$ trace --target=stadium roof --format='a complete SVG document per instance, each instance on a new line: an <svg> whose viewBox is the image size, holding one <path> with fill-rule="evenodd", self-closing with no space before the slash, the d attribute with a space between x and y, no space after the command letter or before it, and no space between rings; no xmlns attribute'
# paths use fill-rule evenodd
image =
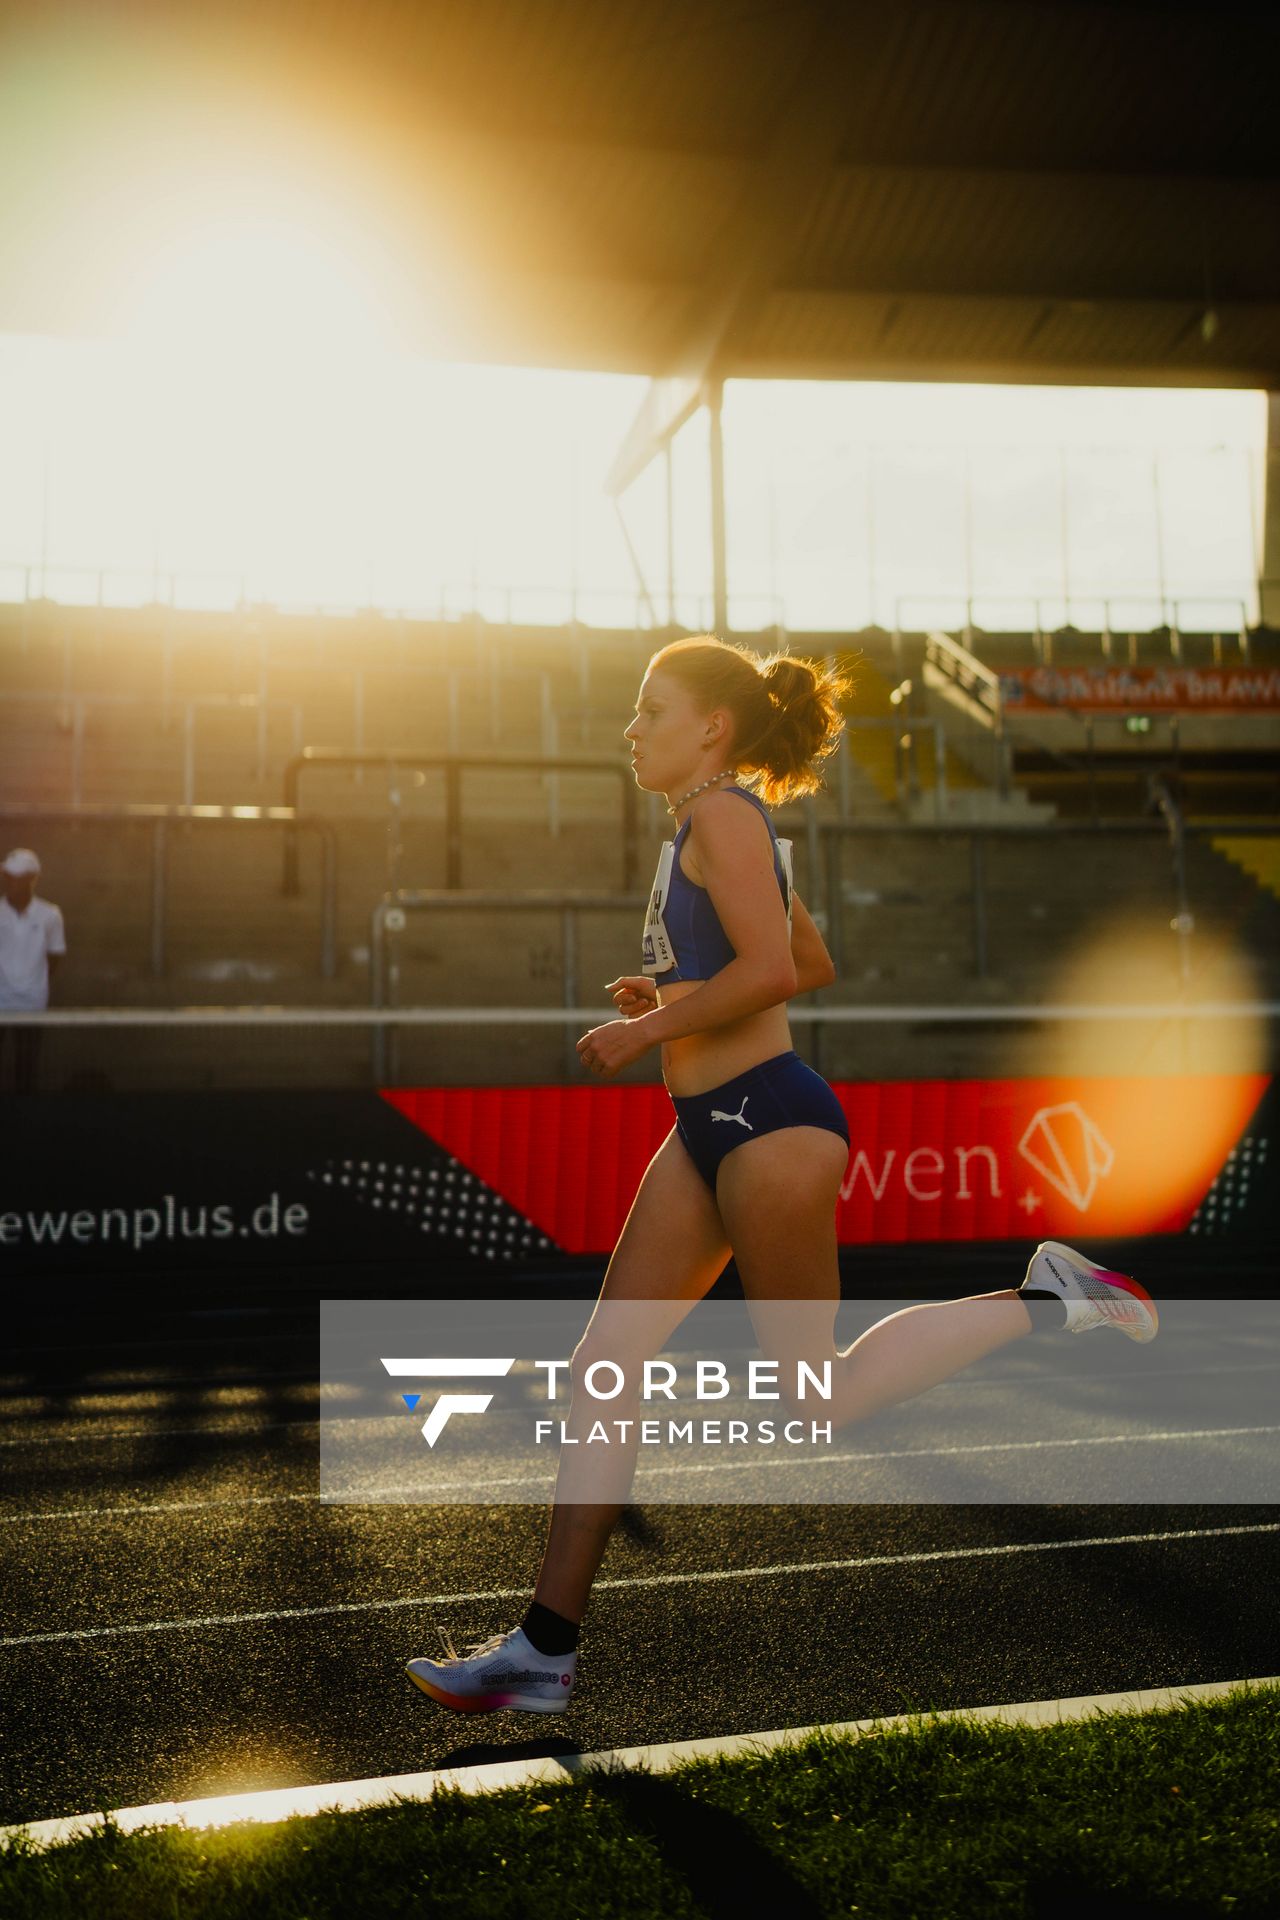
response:
<svg viewBox="0 0 1280 1920"><path fill-rule="evenodd" d="M115 36L91 100L97 127L111 95L172 107L193 87L254 95L265 125L301 118L341 156L350 190L377 208L377 247L395 263L397 327L411 349L461 358L672 375L1280 386L1280 186L1277 179L1277 9L1220 1L1097 4L1095 0L877 0L876 5L726 0L362 0L347 6L300 0L123 0L94 19L76 7L10 5L0 42L59 15L62 38ZM0 240L0 328L28 331L95 331L91 283L62 257L43 270L32 243L52 187L35 168L8 189L10 241ZM190 218L175 182L153 230Z"/></svg>

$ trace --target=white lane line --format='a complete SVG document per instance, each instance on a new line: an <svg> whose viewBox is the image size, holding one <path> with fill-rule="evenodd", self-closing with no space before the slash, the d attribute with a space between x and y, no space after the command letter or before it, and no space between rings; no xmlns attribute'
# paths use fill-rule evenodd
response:
<svg viewBox="0 0 1280 1920"><path fill-rule="evenodd" d="M238 1821L275 1822L325 1811L343 1811L427 1798L439 1791L474 1793L561 1782L600 1767L670 1771L690 1761L751 1756L799 1743L814 1735L856 1737L916 1728L926 1721L976 1721L1040 1727L1085 1719L1094 1714L1127 1716L1185 1708L1189 1703L1221 1699L1239 1690L1280 1689L1280 1677L1255 1678L1053 1700L942 1709L817 1726L805 1726L647 1746L489 1763L470 1767L258 1791L175 1803L170 1801L114 1810L109 1817L122 1832L148 1827L210 1828ZM41 1848L82 1838L104 1824L104 1813L94 1812L0 1828L0 1840L20 1835Z"/></svg>
<svg viewBox="0 0 1280 1920"><path fill-rule="evenodd" d="M1076 1539L996 1545L728 1569L597 1579L592 1591L649 1589L830 1572L889 1568L1052 1551L1152 1544L1280 1532L1280 1522ZM47 1643L91 1640L353 1614L401 1609L528 1599L528 1581L520 1587L445 1595L414 1595L391 1599L297 1608L266 1610L222 1616L205 1616L104 1627L59 1630L0 1638L0 1650Z"/></svg>
<svg viewBox="0 0 1280 1920"><path fill-rule="evenodd" d="M49 1446L65 1446L122 1439L147 1439L177 1437L209 1438L242 1438L286 1428L319 1425L319 1416L268 1422L253 1422L237 1426L146 1428L67 1435L43 1435L0 1440L0 1448L10 1448Z"/></svg>
<svg viewBox="0 0 1280 1920"><path fill-rule="evenodd" d="M758 1461L725 1459L704 1463L691 1462L641 1468L636 1475L639 1486L648 1478L693 1473L776 1471L792 1467L819 1467L837 1462L872 1463L901 1459L923 1459L1094 1446L1131 1445L1140 1442L1198 1440L1280 1433L1280 1425L1135 1433L860 1452L833 1452L803 1459L773 1456ZM214 1510L225 1507L312 1501L328 1505L375 1504L388 1494L421 1491L417 1482L368 1489L354 1488L345 1495L309 1491L268 1495L236 1495L207 1500L131 1503L30 1513L0 1513L0 1524L25 1524ZM424 1491L434 1493L458 1490L477 1492L487 1488L528 1484L527 1474L435 1483ZM395 1505L425 1504L420 1500Z"/></svg>
<svg viewBox="0 0 1280 1920"><path fill-rule="evenodd" d="M8 1350L9 1358L14 1361L30 1355L48 1353L63 1355L80 1352L104 1353L109 1352L141 1353L158 1350L166 1352L195 1347L206 1353L212 1347L292 1341L299 1345L306 1343L314 1344L316 1329L304 1324L290 1329L263 1331L230 1328L193 1335L178 1335L147 1340L56 1342L11 1346Z"/></svg>
<svg viewBox="0 0 1280 1920"><path fill-rule="evenodd" d="M244 1386L269 1386L281 1383L308 1382L320 1386L315 1368L254 1374L244 1372L228 1362L226 1372L183 1376L172 1372L158 1376L143 1370L113 1372L107 1369L69 1381L24 1380L9 1376L0 1385L0 1408L9 1400L26 1400L53 1395L81 1396L91 1394L104 1395L114 1393L192 1394Z"/></svg>
<svg viewBox="0 0 1280 1920"><path fill-rule="evenodd" d="M1012 1441L999 1443L969 1443L947 1447L889 1449L854 1452L833 1448L828 1452L788 1456L772 1455L755 1460L747 1458L637 1466L635 1504L643 1504L643 1487L653 1479L688 1474L757 1472L763 1474L790 1468L816 1469L837 1464L864 1463L874 1465L897 1459L922 1459L1093 1446L1132 1445L1140 1441L1198 1440L1280 1432L1280 1425L1235 1428L1122 1433L1113 1435ZM495 1488L518 1487L540 1488L551 1479L549 1465L540 1481L528 1472L477 1479L415 1481L370 1489L357 1486L338 1490L326 1489L316 1496L327 1504L371 1504L393 1493L413 1493L415 1500L393 1503L402 1505L435 1504L431 1496L459 1492L471 1495Z"/></svg>
<svg viewBox="0 0 1280 1920"><path fill-rule="evenodd" d="M204 1375L184 1380L169 1377L157 1382L143 1374L128 1380L82 1380L51 1385L42 1382L0 1381L0 1421L8 1401L30 1399L46 1393L107 1393L113 1390L165 1393L180 1392L193 1393L245 1385L267 1385L277 1382L313 1384L319 1393L322 1384L314 1369L293 1372L233 1377ZM967 1370L934 1385L930 1392L959 1388L988 1387L1013 1390L1019 1387L1063 1383L1078 1384L1087 1378L1102 1383L1127 1380L1147 1380L1280 1371L1280 1359L1254 1362L1160 1368L1155 1373L1151 1367L1090 1372L1087 1376L1080 1371L1051 1373L1025 1369L1000 1375L970 1375ZM74 1419L79 1416L50 1413L48 1419Z"/></svg>
<svg viewBox="0 0 1280 1920"><path fill-rule="evenodd" d="M0 1448L93 1444L120 1439L188 1437L199 1438L244 1437L295 1426L319 1425L318 1418L309 1417L292 1420L254 1423L250 1421L240 1426L145 1428L66 1434L46 1434L0 1439ZM960 1388L987 1387L1009 1391L1063 1382L1079 1385L1084 1376L1077 1374L1026 1374L1014 1379L998 1379L990 1375L975 1379L961 1377L937 1383L930 1393L940 1393ZM1280 1361L1162 1370L1160 1379L1222 1373L1272 1372L1280 1368ZM1151 1378L1150 1369L1136 1369L1090 1377L1110 1381ZM72 1420L83 1416L52 1416L48 1419L63 1418Z"/></svg>
<svg viewBox="0 0 1280 1920"><path fill-rule="evenodd" d="M752 1469L756 1465L773 1469L840 1462L876 1462L899 1459L920 1459L1094 1446L1131 1445L1140 1442L1212 1439L1245 1435L1280 1433L1280 1424L1252 1427L1124 1433L1112 1435L1026 1440L997 1443L972 1443L947 1447L902 1449L853 1453L835 1450L808 1460L778 1456L759 1462L725 1460L703 1463L680 1463L639 1469L637 1479L677 1473ZM486 1485L494 1482L471 1482L454 1484Z"/></svg>
<svg viewBox="0 0 1280 1920"><path fill-rule="evenodd" d="M33 1524L69 1520L114 1518L118 1516L158 1515L285 1503L316 1502L321 1498L317 1492L308 1491L267 1495L236 1495L204 1500L140 1503L124 1503L102 1507L56 1510L30 1514L14 1513L0 1515L0 1524Z"/></svg>
<svg viewBox="0 0 1280 1920"><path fill-rule="evenodd" d="M72 1382L45 1383L8 1375L0 1380L0 1420L4 1420L7 1403L51 1393L106 1393L114 1390L193 1393L241 1385L265 1385L280 1381L313 1383L318 1393L322 1384L316 1372L311 1368L292 1372L228 1378L216 1375L202 1375L182 1380L170 1375L158 1381L142 1373L124 1380L82 1378ZM1019 1386L1064 1383L1077 1384L1086 1377L1081 1371L1050 1373L1028 1369L1011 1371L1000 1375L970 1375L967 1370L937 1384L928 1391L985 1386L1014 1389ZM1161 1381L1169 1378L1280 1371L1280 1359L1266 1361L1160 1368L1156 1376ZM1104 1382L1127 1380L1151 1380L1154 1372L1150 1366L1143 1368L1109 1370L1086 1376ZM73 1419L78 1416L50 1413L47 1419Z"/></svg>
<svg viewBox="0 0 1280 1920"><path fill-rule="evenodd" d="M183 1437L241 1437L291 1426L319 1424L317 1417L296 1420L250 1423L237 1427L140 1428L83 1433L34 1435L0 1439L0 1448L95 1444L118 1439ZM930 1394L979 1387L1010 1391L1059 1383L1080 1385L1087 1377L1079 1373L1038 1374L1026 1373L1010 1378L960 1376L935 1384ZM1272 1372L1280 1369L1280 1361L1183 1368L1161 1370L1159 1380L1226 1373ZM1118 1371L1086 1376L1100 1383L1133 1379L1152 1380L1150 1368ZM41 1415L42 1425L55 1420L75 1421L85 1415ZM246 1383L211 1381L191 1384L191 1391L199 1384L214 1389ZM314 1381L318 1393L320 1384L311 1373L290 1376L297 1381Z"/></svg>
<svg viewBox="0 0 1280 1920"><path fill-rule="evenodd" d="M1089 1381L1107 1382L1118 1380L1163 1380L1171 1378L1229 1373L1270 1372L1280 1370L1280 1359L1247 1363L1210 1364L1191 1367L1161 1367L1153 1374L1153 1367L1091 1372L1047 1373L1025 1369L1000 1375L970 1375L967 1370L936 1384L929 1392L978 1386L1007 1387L1064 1383L1079 1384Z"/></svg>

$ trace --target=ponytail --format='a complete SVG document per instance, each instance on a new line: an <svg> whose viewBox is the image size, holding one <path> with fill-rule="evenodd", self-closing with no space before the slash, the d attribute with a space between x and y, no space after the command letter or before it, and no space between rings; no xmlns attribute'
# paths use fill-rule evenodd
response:
<svg viewBox="0 0 1280 1920"><path fill-rule="evenodd" d="M851 690L850 679L826 663L775 655L760 670L771 707L767 728L743 766L758 769L751 783L760 798L772 806L817 791L824 784L818 765L837 750L846 722L839 703Z"/></svg>

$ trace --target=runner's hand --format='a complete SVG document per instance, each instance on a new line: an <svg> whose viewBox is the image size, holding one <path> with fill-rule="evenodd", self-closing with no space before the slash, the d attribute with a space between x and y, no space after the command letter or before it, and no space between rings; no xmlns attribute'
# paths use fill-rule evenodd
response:
<svg viewBox="0 0 1280 1920"><path fill-rule="evenodd" d="M655 1042L646 1037L642 1027L620 1019L590 1030L577 1041L576 1049L582 1064L598 1079L612 1078L625 1067L643 1056Z"/></svg>
<svg viewBox="0 0 1280 1920"><path fill-rule="evenodd" d="M623 1018L631 1019L654 1009L657 1004L657 984L649 975L621 976L606 984L606 991L610 993L617 1011Z"/></svg>

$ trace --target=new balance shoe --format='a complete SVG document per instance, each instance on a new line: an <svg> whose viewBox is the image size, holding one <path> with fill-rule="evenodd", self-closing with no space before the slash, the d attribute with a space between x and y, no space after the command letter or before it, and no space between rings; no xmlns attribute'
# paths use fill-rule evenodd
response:
<svg viewBox="0 0 1280 1920"><path fill-rule="evenodd" d="M1048 1293L1061 1300L1066 1310L1066 1331L1078 1333L1100 1326L1112 1326L1133 1340L1145 1343L1155 1338L1159 1326L1155 1302L1132 1277L1102 1267L1065 1244L1046 1240L1035 1250L1019 1293Z"/></svg>
<svg viewBox="0 0 1280 1920"><path fill-rule="evenodd" d="M466 1652L460 1655L447 1634L440 1629L449 1657L441 1661L419 1656L406 1662L406 1671L413 1683L442 1705L463 1714L512 1709L541 1713L559 1713L567 1707L575 1684L577 1651L555 1656L542 1655L533 1647L520 1627L468 1645Z"/></svg>

